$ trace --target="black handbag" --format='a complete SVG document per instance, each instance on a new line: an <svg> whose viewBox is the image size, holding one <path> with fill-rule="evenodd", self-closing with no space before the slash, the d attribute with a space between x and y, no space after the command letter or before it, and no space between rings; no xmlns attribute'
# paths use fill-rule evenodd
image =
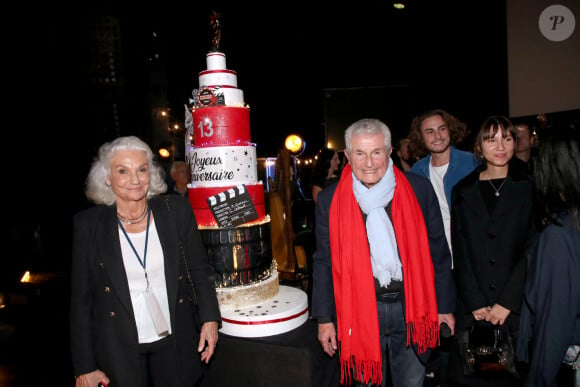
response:
<svg viewBox="0 0 580 387"><path fill-rule="evenodd" d="M510 334L507 326L493 325L487 322L479 322L475 321L469 330L465 332L467 335L466 345L463 346L462 351L464 374L468 376L492 377L505 376L519 376L515 365L515 359L513 343L513 339Z"/></svg>

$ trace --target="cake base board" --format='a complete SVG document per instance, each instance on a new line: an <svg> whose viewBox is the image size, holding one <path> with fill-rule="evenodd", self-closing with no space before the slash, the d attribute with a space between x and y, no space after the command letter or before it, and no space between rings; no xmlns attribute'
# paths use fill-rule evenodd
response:
<svg viewBox="0 0 580 387"><path fill-rule="evenodd" d="M300 289L287 286L280 286L278 294L273 298L266 300L259 304L234 310L222 311L222 327L219 332L229 335L239 337L261 337L277 335L290 331L300 326L308 320L308 303L307 294Z"/></svg>

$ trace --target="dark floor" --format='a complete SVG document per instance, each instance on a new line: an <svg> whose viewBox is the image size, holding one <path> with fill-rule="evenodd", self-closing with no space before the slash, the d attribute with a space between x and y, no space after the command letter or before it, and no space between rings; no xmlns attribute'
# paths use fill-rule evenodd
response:
<svg viewBox="0 0 580 387"><path fill-rule="evenodd" d="M55 281L55 283L41 287L30 286L27 288L21 287L12 291L2 292L5 305L0 311L0 387L22 387L39 386L62 387L74 386L69 351L68 328L68 288L64 281Z"/></svg>

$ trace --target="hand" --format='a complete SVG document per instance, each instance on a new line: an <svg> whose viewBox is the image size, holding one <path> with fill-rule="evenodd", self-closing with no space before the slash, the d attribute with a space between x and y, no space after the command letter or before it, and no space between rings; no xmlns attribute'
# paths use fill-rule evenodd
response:
<svg viewBox="0 0 580 387"><path fill-rule="evenodd" d="M337 350L336 331L333 322L323 323L318 324L318 339L322 346L324 352L328 354L331 357L333 357Z"/></svg>
<svg viewBox="0 0 580 387"><path fill-rule="evenodd" d="M491 309L492 308L488 306L486 307L480 308L471 312L475 320L477 321L486 320L487 317Z"/></svg>
<svg viewBox="0 0 580 387"><path fill-rule="evenodd" d="M451 331L451 336L454 335L455 327L455 318L453 314L454 313L448 313L446 314L438 314L439 326L443 323L447 324L447 325Z"/></svg>
<svg viewBox="0 0 580 387"><path fill-rule="evenodd" d="M198 346L198 350L201 354L201 361L208 364L210 360L214 353L217 344L218 338L218 322L214 321L206 322L202 325L200 336L200 340Z"/></svg>
<svg viewBox="0 0 580 387"><path fill-rule="evenodd" d="M84 374L80 375L75 378L75 387L94 387L98 386L99 382L103 382L104 383L109 384L110 380L103 372L97 369L97 370Z"/></svg>
<svg viewBox="0 0 580 387"><path fill-rule="evenodd" d="M494 304L490 311L486 317L485 320L495 325L499 324L500 325L504 324L511 311L508 309L498 304Z"/></svg>

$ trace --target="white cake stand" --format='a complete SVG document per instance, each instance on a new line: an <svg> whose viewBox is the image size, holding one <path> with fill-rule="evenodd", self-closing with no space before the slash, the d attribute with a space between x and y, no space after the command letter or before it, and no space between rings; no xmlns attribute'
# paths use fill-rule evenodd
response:
<svg viewBox="0 0 580 387"><path fill-rule="evenodd" d="M308 303L307 294L300 289L281 285L276 296L258 304L233 310L222 311L222 327L219 331L228 335L240 337L261 337L277 335L290 331L302 325L308 318Z"/></svg>

